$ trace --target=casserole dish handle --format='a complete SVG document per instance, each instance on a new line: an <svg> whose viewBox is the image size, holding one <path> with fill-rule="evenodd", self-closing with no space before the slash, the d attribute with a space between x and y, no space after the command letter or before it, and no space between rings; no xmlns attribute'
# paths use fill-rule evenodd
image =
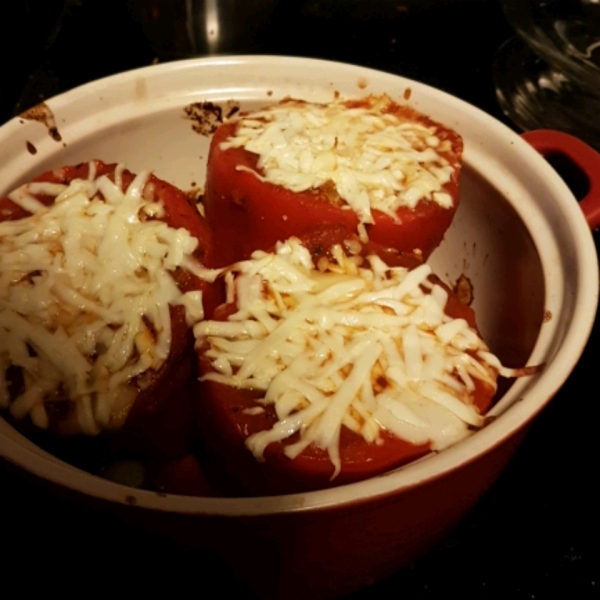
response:
<svg viewBox="0 0 600 600"><path fill-rule="evenodd" d="M600 154L588 145L577 138L565 133L551 130L534 130L522 134L523 138L535 149L541 154L546 157L552 154L563 155L582 171L588 180L589 188L579 204L591 229L600 228Z"/></svg>

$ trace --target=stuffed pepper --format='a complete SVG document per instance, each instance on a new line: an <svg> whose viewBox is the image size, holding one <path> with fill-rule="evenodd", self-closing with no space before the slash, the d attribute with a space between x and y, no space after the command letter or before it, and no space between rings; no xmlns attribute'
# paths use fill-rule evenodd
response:
<svg viewBox="0 0 600 600"><path fill-rule="evenodd" d="M255 249L268 250L278 241L306 234L317 228L343 226L349 235L358 234L361 240L403 252L418 252L425 258L439 245L456 212L463 143L457 133L409 107L396 104L386 95L320 105L289 99L258 111L236 116L217 130L212 140L208 161L204 202L207 220L219 241L215 254L218 267L248 258Z"/></svg>
<svg viewBox="0 0 600 600"><path fill-rule="evenodd" d="M0 200L0 405L12 419L65 436L90 435L127 428L147 428L158 435L169 435L166 425L188 424L191 407L182 405L182 391L197 370L191 328L203 318L211 294L201 277L210 252L210 232L197 210L180 190L146 172L134 175L120 165L92 161L47 172Z"/></svg>
<svg viewBox="0 0 600 600"><path fill-rule="evenodd" d="M514 376L517 372L503 367L478 334L473 309L458 302L452 292L433 275L429 266L412 258L404 265L400 255L392 267L375 254L365 254L358 239L334 245L316 257L298 238L278 243L273 252L255 251L250 259L223 270L228 295L213 317L194 326L200 365L202 394L199 398L199 421L215 466L226 480L228 473L231 492L261 494L297 492L357 481L384 472L431 452L447 448L482 427L495 393L498 375Z"/></svg>

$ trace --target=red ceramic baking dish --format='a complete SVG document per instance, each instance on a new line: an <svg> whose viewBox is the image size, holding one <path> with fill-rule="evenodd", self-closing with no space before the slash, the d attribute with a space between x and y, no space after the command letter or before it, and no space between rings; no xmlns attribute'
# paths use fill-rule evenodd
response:
<svg viewBox="0 0 600 600"><path fill-rule="evenodd" d="M267 497L195 497L129 488L77 469L40 448L4 420L0 420L0 455L45 483L106 510L121 511L187 543L203 547L229 562L264 597L332 597L360 588L405 566L443 537L480 498L508 463L537 414L547 405L573 369L589 336L598 301L598 264L590 230L600 224L599 156L581 142L557 132L533 132L521 137L476 108L432 88L399 77L353 66L305 59L254 56L202 59L172 63L125 73L72 90L5 124L0 130L0 197L46 170L95 158L108 162L122 162L134 172L148 170L184 190L202 191L213 118L240 110L254 110L287 97L321 103L385 93L401 104L407 96L412 107L461 134L464 144L459 206L455 219L429 260L434 271L451 287L461 275L471 281L479 330L493 352L508 366L545 365L536 375L515 380L492 407L487 426L454 446L374 478L325 490ZM580 204L541 154L564 154L586 174L590 183L588 195ZM265 579L248 556L248 550L264 564L270 564L273 576Z"/></svg>

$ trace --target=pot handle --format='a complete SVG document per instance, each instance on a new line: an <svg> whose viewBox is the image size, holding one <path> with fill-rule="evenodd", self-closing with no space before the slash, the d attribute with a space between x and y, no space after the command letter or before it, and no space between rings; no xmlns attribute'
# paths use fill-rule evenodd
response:
<svg viewBox="0 0 600 600"><path fill-rule="evenodd" d="M579 203L590 228L594 229L600 226L600 154L578 138L565 133L552 130L535 130L520 134L526 141L543 156L553 153L563 154L587 176L589 183L589 189L586 195Z"/></svg>

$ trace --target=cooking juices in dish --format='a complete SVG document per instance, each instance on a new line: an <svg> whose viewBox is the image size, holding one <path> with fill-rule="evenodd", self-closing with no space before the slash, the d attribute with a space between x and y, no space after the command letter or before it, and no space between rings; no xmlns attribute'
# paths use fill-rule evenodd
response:
<svg viewBox="0 0 600 600"><path fill-rule="evenodd" d="M358 240L332 246L328 256L313 257L299 239L291 238L270 253L256 251L250 260L241 262L226 270L227 302L217 309L214 319L198 323L194 329L201 367L200 427L209 441L208 446L221 468L254 493L292 492L356 481L388 470L433 450L440 450L460 440L485 424L483 415L493 401L498 373L512 377L515 372L504 368L478 335L473 310L459 303L450 290L435 277L426 263L413 268L386 265L376 254L365 255Z"/></svg>
<svg viewBox="0 0 600 600"><path fill-rule="evenodd" d="M101 432L152 424L151 415L167 420L182 409L179 424L186 429L190 415L180 401L182 391L195 371L190 327L203 318L203 264L210 250L209 231L195 208L189 205L183 192L147 173L134 175L120 166L94 161L73 167L66 167L44 174L0 200L0 406L19 422L28 417L35 426L66 436L78 434L95 435Z"/></svg>
<svg viewBox="0 0 600 600"><path fill-rule="evenodd" d="M462 141L458 134L410 108L396 104L386 95L322 105L290 99L256 112L241 115L222 125L214 135L208 160L206 188L204 199L207 221L221 242L214 255L220 267L247 258L256 249L269 250L276 243L294 235L301 236L319 227L343 227L350 235L358 233L360 239L405 252L421 252L425 259L441 241L458 206L458 181L461 167Z"/></svg>

